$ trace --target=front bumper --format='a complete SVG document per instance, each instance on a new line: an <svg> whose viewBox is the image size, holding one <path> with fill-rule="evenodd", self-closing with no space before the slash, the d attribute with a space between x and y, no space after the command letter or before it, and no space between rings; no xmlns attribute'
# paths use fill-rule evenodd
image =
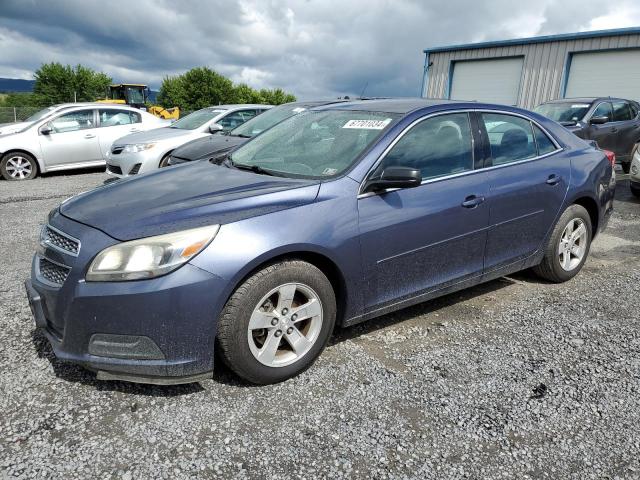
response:
<svg viewBox="0 0 640 480"><path fill-rule="evenodd" d="M167 275L149 280L122 282L85 282L84 277L89 262L107 243L117 243L100 232L67 219L58 214L56 228L84 241L78 258L47 248L33 257L31 277L25 285L37 328L41 329L49 341L55 354L59 359L81 365L98 373L98 378L163 384L186 383L210 377L214 362L214 343L218 316L224 305L223 291L226 284L222 279L191 264L187 264ZM69 273L62 286L54 286L42 280L38 267L40 256L71 267ZM88 245L98 245L95 252L81 251Z"/></svg>
<svg viewBox="0 0 640 480"><path fill-rule="evenodd" d="M146 151L134 153L122 152L118 154L114 154L111 150L107 156L107 174L120 178L138 174L147 173L158 169L160 160L157 152L154 147Z"/></svg>
<svg viewBox="0 0 640 480"><path fill-rule="evenodd" d="M630 172L629 176L630 182L636 185L640 183L640 151L636 150L632 159L630 168Z"/></svg>

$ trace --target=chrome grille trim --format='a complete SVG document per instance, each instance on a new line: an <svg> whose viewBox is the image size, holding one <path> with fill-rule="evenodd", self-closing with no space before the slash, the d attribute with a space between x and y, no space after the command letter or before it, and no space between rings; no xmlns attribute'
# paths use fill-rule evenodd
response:
<svg viewBox="0 0 640 480"><path fill-rule="evenodd" d="M77 257L80 251L81 245L81 241L47 224L42 228L40 241L42 245L72 256Z"/></svg>

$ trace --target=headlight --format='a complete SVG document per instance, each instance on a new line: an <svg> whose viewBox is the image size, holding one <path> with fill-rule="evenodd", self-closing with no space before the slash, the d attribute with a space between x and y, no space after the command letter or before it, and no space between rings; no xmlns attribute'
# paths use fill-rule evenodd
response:
<svg viewBox="0 0 640 480"><path fill-rule="evenodd" d="M86 276L86 281L116 281L146 279L153 278L171 272L188 261L204 249L215 237L219 229L219 225L215 225L193 229L121 243L107 248L99 253L93 261Z"/></svg>
<svg viewBox="0 0 640 480"><path fill-rule="evenodd" d="M152 148L157 144L153 143L144 143L140 144L131 144L125 145L124 151L128 153L136 153L144 151Z"/></svg>

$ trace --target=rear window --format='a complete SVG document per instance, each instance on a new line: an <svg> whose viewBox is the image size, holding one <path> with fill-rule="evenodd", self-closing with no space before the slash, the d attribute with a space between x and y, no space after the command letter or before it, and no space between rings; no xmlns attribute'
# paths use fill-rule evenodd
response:
<svg viewBox="0 0 640 480"><path fill-rule="evenodd" d="M554 151L557 149L555 145L547 135L537 126L533 125L534 134L537 146L538 154L540 156L545 155Z"/></svg>

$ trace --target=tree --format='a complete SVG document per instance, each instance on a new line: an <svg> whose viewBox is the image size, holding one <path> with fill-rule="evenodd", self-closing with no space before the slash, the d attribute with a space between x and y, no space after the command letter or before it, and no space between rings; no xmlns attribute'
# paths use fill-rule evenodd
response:
<svg viewBox="0 0 640 480"><path fill-rule="evenodd" d="M177 106L184 110L194 110L210 106L228 103L269 103L275 105L286 102L295 101L295 96L287 93L281 89L265 90L258 91L245 84L234 85L230 80L207 67L196 67L181 75L164 78L158 96L158 102L166 108Z"/></svg>
<svg viewBox="0 0 640 480"><path fill-rule="evenodd" d="M113 80L102 72L97 72L87 67L80 65L73 67L69 65L63 65L56 62L44 64L35 72L34 94L46 99L48 104L63 103L77 101L93 101L104 96L107 88Z"/></svg>
<svg viewBox="0 0 640 480"><path fill-rule="evenodd" d="M294 95L286 93L286 92L279 88L274 89L260 89L260 95L263 99L263 103L274 105L278 105L295 101L297 99Z"/></svg>

